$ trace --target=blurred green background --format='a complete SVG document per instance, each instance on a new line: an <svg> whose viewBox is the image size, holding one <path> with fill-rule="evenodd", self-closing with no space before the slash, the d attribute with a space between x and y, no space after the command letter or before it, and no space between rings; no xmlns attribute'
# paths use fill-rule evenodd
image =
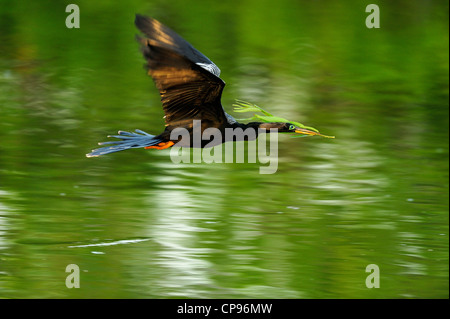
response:
<svg viewBox="0 0 450 319"><path fill-rule="evenodd" d="M0 298L448 298L448 84L448 1L299 1L292 0L186 1L76 1L81 12L80 29L65 28L66 6L73 1L0 1ZM133 23L135 12L151 16L174 29L219 66L226 84L222 102L229 114L235 98L251 101L275 114L313 126L337 139L280 137L278 171L272 175L259 175L260 164L175 164L170 161L169 151L132 150L89 159L84 155L115 131L141 129L157 135L164 126L158 92L143 68L143 59L133 36L138 33ZM365 25L367 4L378 3L381 15L381 28L369 30ZM75 263L81 268L80 289L65 287L66 265ZM380 288L366 289L366 265L377 264L380 270Z"/></svg>

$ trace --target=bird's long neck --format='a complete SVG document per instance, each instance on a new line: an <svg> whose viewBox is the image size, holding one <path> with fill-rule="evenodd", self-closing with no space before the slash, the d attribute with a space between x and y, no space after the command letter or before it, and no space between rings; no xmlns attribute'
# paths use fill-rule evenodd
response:
<svg viewBox="0 0 450 319"><path fill-rule="evenodd" d="M239 127L243 129L252 128L257 130L260 126L260 125L264 123L260 122L257 122L241 123L236 122L236 127Z"/></svg>
<svg viewBox="0 0 450 319"><path fill-rule="evenodd" d="M235 127L239 127L243 129L251 128L255 129L255 130L257 134L263 132L269 133L271 128L275 128L280 129L283 125L283 123L273 122L268 122L270 123L264 122L251 122L246 124L240 123L235 123Z"/></svg>
<svg viewBox="0 0 450 319"><path fill-rule="evenodd" d="M260 133L269 133L271 128L278 128L280 123L272 123L258 122L242 123L236 122L231 125L232 132L227 132L225 127L225 133L223 136L223 141L250 141L256 139Z"/></svg>
<svg viewBox="0 0 450 319"><path fill-rule="evenodd" d="M261 124L263 124L262 122L258 122L242 123L237 122L232 125L233 129L240 128L244 131L248 129L253 129L256 134L257 137L260 132L261 134L261 130L259 129Z"/></svg>

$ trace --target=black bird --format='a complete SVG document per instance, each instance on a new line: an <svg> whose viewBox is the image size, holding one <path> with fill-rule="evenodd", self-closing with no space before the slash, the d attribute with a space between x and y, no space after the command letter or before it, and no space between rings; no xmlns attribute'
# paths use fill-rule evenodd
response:
<svg viewBox="0 0 450 319"><path fill-rule="evenodd" d="M243 136L242 140L254 139L261 132L268 132L272 128L276 128L280 132L287 132L311 135L322 135L317 130L303 126L299 123L286 121L280 118L275 118L282 121L268 122L266 116L266 122L252 122L245 124L237 122L233 117L225 112L221 104L221 96L225 83L220 78L220 70L215 64L176 33L156 20L137 14L135 21L136 26L146 37L137 36L137 40L141 43L141 48L147 63L148 74L152 77L160 93L165 116L166 128L161 134L154 136L140 130L133 132L118 131L118 135L108 136L121 139L119 140L99 143L99 145L110 144L110 146L99 148L86 155L88 158L133 148L145 148L166 149L179 142L182 138L171 139L171 132L178 128L185 128L190 133L191 141L187 146L192 147L196 145L192 140L195 120L201 120L199 129L203 132L206 128L217 128L221 133L222 138L217 144L227 142L225 128L255 128L255 133L254 137ZM202 140L198 147L213 146L210 140ZM233 136L232 141L240 140L239 137Z"/></svg>

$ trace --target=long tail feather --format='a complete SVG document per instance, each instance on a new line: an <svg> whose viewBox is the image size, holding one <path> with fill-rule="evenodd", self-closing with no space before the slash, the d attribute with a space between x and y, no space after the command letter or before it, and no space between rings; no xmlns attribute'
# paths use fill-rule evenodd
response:
<svg viewBox="0 0 450 319"><path fill-rule="evenodd" d="M90 153L86 154L86 157L95 157L115 152L126 150L132 148L140 148L155 145L164 141L162 139L138 129L136 129L135 132L131 132L121 131L118 132L119 135L110 135L107 137L112 137L122 139L118 141L112 141L97 143L100 145L112 144L112 146L108 146L100 148L94 150Z"/></svg>

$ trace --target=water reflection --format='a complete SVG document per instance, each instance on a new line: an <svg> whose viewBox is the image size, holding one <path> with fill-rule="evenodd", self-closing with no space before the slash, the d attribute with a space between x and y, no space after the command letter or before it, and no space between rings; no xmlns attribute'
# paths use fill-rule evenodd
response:
<svg viewBox="0 0 450 319"><path fill-rule="evenodd" d="M277 254L276 260L260 244L266 234L265 225L265 213L250 213L242 210L229 201L236 199L234 190L230 194L228 177L232 166L196 165L194 169L189 165L157 164L157 167L166 173L162 176L150 178L160 186L160 190L147 193L147 204L152 206L157 205L157 216L153 225L149 226L149 234L158 244L156 264L161 275L157 281L163 295L175 297L188 297L195 298L235 296L261 298L270 296L280 298L286 297L295 298L303 295L299 292L288 288L293 279L287 271L289 267L288 260L291 256L285 236L276 235L271 240L269 247L284 247ZM249 278L259 278L256 282Z"/></svg>
<svg viewBox="0 0 450 319"><path fill-rule="evenodd" d="M12 218L17 210L7 201L17 197L13 193L5 190L0 189L0 252L4 252L11 248L11 243L10 241L12 237L11 233L15 227L13 223L13 218ZM4 274L6 276L11 274L2 266L3 263L0 255L0 281L1 283L1 278Z"/></svg>
<svg viewBox="0 0 450 319"><path fill-rule="evenodd" d="M235 97L257 103L276 114L319 128L324 134L337 135L335 140L279 138L278 171L271 175L259 175L260 164L173 164L168 153L135 150L97 159L85 159L85 155L100 138L117 130L143 129L151 132L164 126L158 93L142 70L142 58L133 39L133 13L141 11L127 3L112 13L94 3L84 6L86 16L95 11L98 20L87 19L77 32L60 27L59 8L38 2L24 20L19 2L0 8L0 84L0 297L10 298L145 298L180 297L203 298L349 298L448 297L448 32L448 16L443 4L429 2L425 11L418 3L385 4L386 18L402 10L400 19L387 19L381 30L365 29L351 2L333 1L326 8L319 2L280 1L275 9L243 1L237 10L208 9L207 20L198 22L198 10L185 10L186 2L178 1L155 10L176 30L186 30L190 40L218 64L227 83L222 101L228 112ZM65 289L65 266L71 263L79 264L82 272L82 290ZM382 275L380 290L365 288L366 265L378 264ZM189 3L196 9L205 7Z"/></svg>
<svg viewBox="0 0 450 319"><path fill-rule="evenodd" d="M201 211L207 194L215 196L214 185L208 175L208 169L203 165L196 165L197 173L186 173L192 166L183 164L176 165L160 163L157 168L168 173L160 176L152 176L151 181L160 184L158 191L147 194L147 202L155 208L157 213L155 223L149 230L151 236L158 243L159 247L157 255L159 256L155 263L162 268L160 277L157 281L158 286L162 288L164 295L173 297L208 298L208 287L214 287L211 276L212 263L208 260L213 250L200 240L199 235L203 232L213 232L214 230L207 227L210 223L215 223L217 215L212 207L210 211ZM189 186L189 180L195 180L196 186ZM215 201L212 206L217 206Z"/></svg>

